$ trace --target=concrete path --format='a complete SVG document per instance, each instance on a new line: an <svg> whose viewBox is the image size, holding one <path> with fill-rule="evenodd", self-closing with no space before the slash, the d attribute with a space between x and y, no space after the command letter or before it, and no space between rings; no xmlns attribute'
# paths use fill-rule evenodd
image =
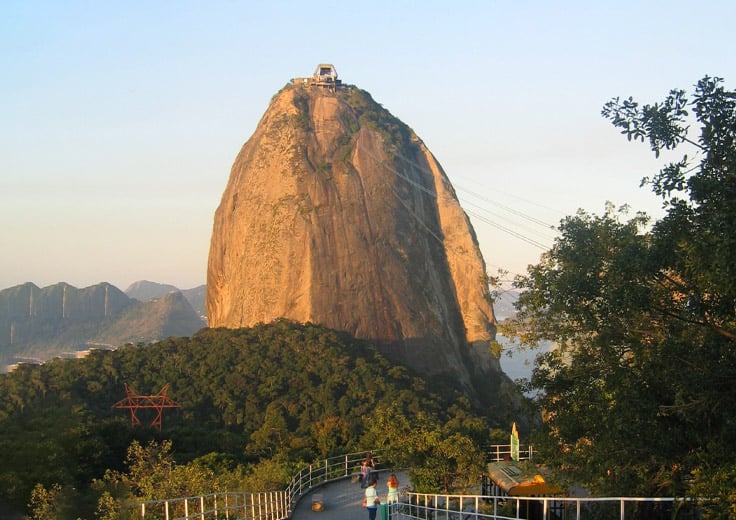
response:
<svg viewBox="0 0 736 520"><path fill-rule="evenodd" d="M312 489L302 497L292 515L292 520L341 520L368 519L368 512L361 507L365 490L361 488L359 483L352 482L350 478L345 478ZM386 482L391 471L381 470L377 487L378 496L384 503L387 492ZM409 485L409 477L407 473L400 471L395 471L400 484L398 488L403 489ZM321 498L325 508L321 511L312 511L312 503L315 498ZM380 520L380 510L376 520Z"/></svg>

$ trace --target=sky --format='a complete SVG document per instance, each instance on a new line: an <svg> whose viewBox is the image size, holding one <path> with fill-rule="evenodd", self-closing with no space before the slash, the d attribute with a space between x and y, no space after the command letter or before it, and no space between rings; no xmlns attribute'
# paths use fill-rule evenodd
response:
<svg viewBox="0 0 736 520"><path fill-rule="evenodd" d="M726 88L736 89L736 40L733 36L736 3L730 0L578 2L492 1L342 1L128 0L124 2L3 0L0 10L0 290L30 281L43 288L62 281L81 288L107 281L123 290L139 279L171 284L185 290L205 283L212 221L237 153L252 133L274 94L295 77L310 76L319 63L333 63L341 79L364 90L415 131L442 165L475 229L489 273L523 274L553 242L559 220L581 209L602 215L607 201L658 216L662 202L639 181L663 166L643 143L629 143L599 112L610 98L632 96L645 104L662 100L672 88L691 89L705 75L724 77Z"/></svg>

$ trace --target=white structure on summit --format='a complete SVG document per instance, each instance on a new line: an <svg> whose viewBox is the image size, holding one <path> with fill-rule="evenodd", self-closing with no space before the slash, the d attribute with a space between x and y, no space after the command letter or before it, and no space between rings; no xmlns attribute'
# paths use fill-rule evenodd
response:
<svg viewBox="0 0 736 520"><path fill-rule="evenodd" d="M294 83L306 87L320 87L325 88L334 92L341 84L341 80L339 80L335 67L331 64L319 64L316 69L312 77L297 78L293 80Z"/></svg>

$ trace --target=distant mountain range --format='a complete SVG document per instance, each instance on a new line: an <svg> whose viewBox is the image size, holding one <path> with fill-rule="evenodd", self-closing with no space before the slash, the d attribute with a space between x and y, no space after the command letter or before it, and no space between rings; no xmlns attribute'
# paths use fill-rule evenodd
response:
<svg viewBox="0 0 736 520"><path fill-rule="evenodd" d="M146 343L172 336L189 336L206 325L205 310L205 285L182 291L173 286L146 281L141 281L133 284L124 292L107 282L80 289L63 282L41 288L30 282L0 291L0 372L6 366L21 362L42 362L55 357L81 357L90 349L101 348L112 349L127 343Z"/></svg>

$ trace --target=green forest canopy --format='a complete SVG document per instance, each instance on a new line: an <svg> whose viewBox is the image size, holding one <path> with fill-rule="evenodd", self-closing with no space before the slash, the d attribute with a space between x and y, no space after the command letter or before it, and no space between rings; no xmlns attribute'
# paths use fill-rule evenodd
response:
<svg viewBox="0 0 736 520"><path fill-rule="evenodd" d="M455 391L426 380L404 367L391 365L370 345L345 334L313 325L282 321L240 330L204 329L190 338L171 338L153 344L123 347L115 351L95 351L83 360L55 360L40 366L22 365L15 372L0 376L0 448L5 456L0 472L0 500L21 511L38 483L44 488L33 493L35 502L54 501L57 518L63 518L63 503L87 503L91 513L104 492L107 499L160 498L166 493L190 494L248 487L250 475L259 474L259 486L284 489L293 469L317 459L371 447L382 447L386 461L404 462L399 440L416 444L413 457L431 465L434 457L467 465L460 471L450 468L442 476L428 474L423 485L432 490L466 478L477 478L483 459L477 447L488 443L495 426L506 432L514 416L487 417L472 408L468 400ZM154 395L168 383L168 394L182 409L164 410L163 429L133 427L128 412L112 406L125 397L124 384L140 394ZM143 474L156 474L162 464L189 468L183 483L141 481ZM456 444L468 441L474 448L448 456L451 445L443 442L454 436ZM159 465L140 471L144 460L157 460ZM137 414L145 426L153 417L140 410ZM219 478L200 476L203 471Z"/></svg>

